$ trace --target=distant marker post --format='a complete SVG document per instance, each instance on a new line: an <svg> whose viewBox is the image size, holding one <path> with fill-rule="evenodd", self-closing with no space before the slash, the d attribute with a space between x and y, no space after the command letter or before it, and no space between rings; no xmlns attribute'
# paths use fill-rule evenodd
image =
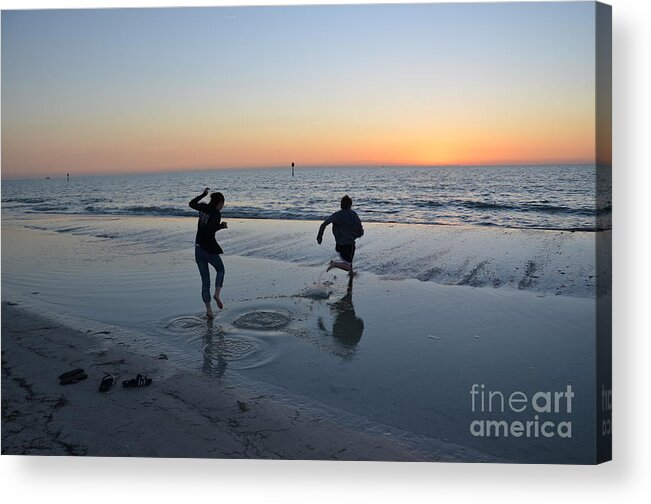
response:
<svg viewBox="0 0 651 504"><path fill-rule="evenodd" d="M294 162L291 163L292 171L292 177L294 177L294 166L295 166Z"/></svg>

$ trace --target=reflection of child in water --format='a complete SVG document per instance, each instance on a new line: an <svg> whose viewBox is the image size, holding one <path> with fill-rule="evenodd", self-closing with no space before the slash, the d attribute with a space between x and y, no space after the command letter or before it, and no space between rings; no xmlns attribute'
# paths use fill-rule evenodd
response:
<svg viewBox="0 0 651 504"><path fill-rule="evenodd" d="M352 302L352 295L348 294L333 307L336 311L332 332L333 336L347 346L354 347L360 341L364 328L364 324L362 319L356 316Z"/></svg>
<svg viewBox="0 0 651 504"><path fill-rule="evenodd" d="M356 315L352 300L352 290L353 278L350 277L347 292L345 296L338 301L330 305L332 311L334 315L334 320L332 330L332 336L346 347L351 348L355 347L361 339L364 328L364 321Z"/></svg>
<svg viewBox="0 0 651 504"><path fill-rule="evenodd" d="M332 229L336 244L335 250L339 253L340 261L330 261L327 271L333 268L338 268L352 273L352 263L355 252L355 240L363 236L364 232L361 222L356 212L351 209L353 201L347 194L341 200L341 209L324 220L319 229L317 237L317 242L321 244L325 228L331 223L333 227Z"/></svg>

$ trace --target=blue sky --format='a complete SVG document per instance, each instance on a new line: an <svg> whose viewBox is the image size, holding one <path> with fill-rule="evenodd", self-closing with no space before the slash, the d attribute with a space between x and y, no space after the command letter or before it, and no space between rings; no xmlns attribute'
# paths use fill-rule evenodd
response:
<svg viewBox="0 0 651 504"><path fill-rule="evenodd" d="M481 161L483 148L487 162L510 156L534 162L550 158L585 158L594 93L594 4L590 2L561 3L444 4L271 7L4 11L2 15L3 173L67 166L73 171L148 170L197 166L272 165L294 158L303 163L423 163ZM553 136L554 123L580 147L574 156L567 142ZM523 146L513 151L507 143Z"/></svg>

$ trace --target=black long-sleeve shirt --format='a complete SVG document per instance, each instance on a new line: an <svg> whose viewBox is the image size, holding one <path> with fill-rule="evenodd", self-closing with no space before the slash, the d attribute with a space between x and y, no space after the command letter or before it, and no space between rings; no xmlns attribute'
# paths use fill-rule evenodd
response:
<svg viewBox="0 0 651 504"><path fill-rule="evenodd" d="M199 246L211 254L223 254L223 250L217 242L215 238L215 232L223 228L221 221L221 212L205 203L198 202L205 196L201 195L190 201L189 206L194 209L200 212L198 222L195 244Z"/></svg>
<svg viewBox="0 0 651 504"><path fill-rule="evenodd" d="M318 238L322 238L325 229L329 224L333 225L332 231L335 238L336 244L345 245L353 244L357 238L363 236L364 232L362 224L356 212L350 209L341 209L326 218L319 228Z"/></svg>

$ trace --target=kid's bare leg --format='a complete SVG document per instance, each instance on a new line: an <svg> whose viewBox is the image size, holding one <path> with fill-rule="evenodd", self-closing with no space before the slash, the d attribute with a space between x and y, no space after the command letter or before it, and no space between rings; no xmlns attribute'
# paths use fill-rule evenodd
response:
<svg viewBox="0 0 651 504"><path fill-rule="evenodd" d="M348 263L341 261L337 261L331 260L328 266L326 271L329 271L334 268L338 268L343 270L345 271L352 272L352 266Z"/></svg>

